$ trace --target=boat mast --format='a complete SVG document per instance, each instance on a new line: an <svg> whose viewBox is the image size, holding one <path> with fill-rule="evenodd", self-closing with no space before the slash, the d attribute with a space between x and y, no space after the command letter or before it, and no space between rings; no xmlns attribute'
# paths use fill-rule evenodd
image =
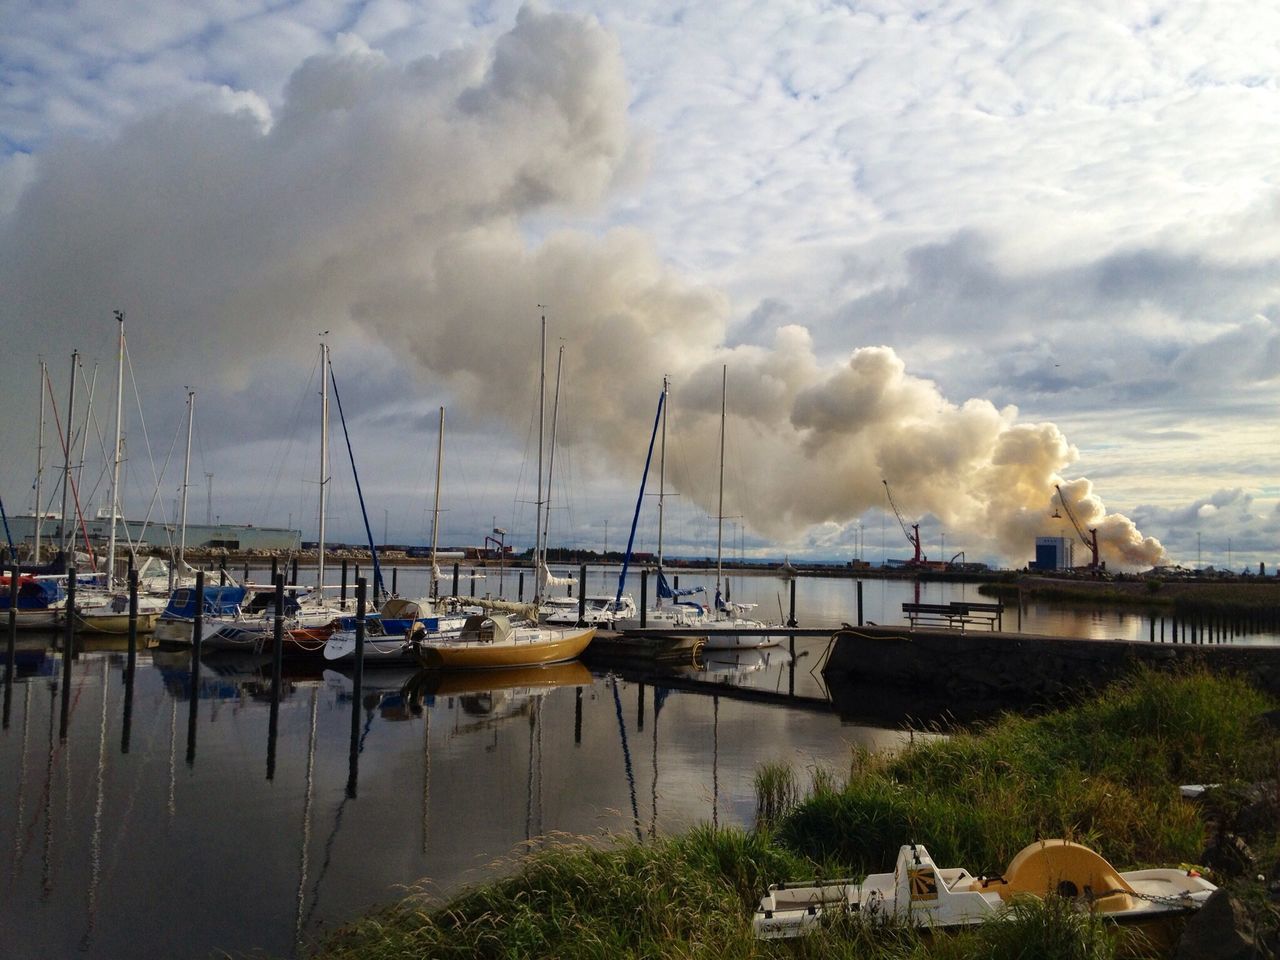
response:
<svg viewBox="0 0 1280 960"><path fill-rule="evenodd" d="M560 388L563 353L564 349L562 344L558 353L556 383L554 394L552 424L548 461L546 499L546 506L542 540L544 545L543 552L543 567L546 567L546 574L550 578L550 571L546 564L545 556L549 542L549 528L552 481L558 421L558 404Z"/></svg>
<svg viewBox="0 0 1280 960"><path fill-rule="evenodd" d="M538 429L538 478L537 511L535 522L535 591L534 602L535 606L541 601L542 579L541 570L544 554L541 519L543 505L542 482L545 399L546 320L544 314L541 318L541 327Z"/></svg>
<svg viewBox="0 0 1280 960"><path fill-rule="evenodd" d="M431 590L430 595L433 600L438 598L437 556L442 466L442 460L445 408L442 405L439 411L439 422L434 502L432 528L431 553Z"/></svg>
<svg viewBox="0 0 1280 960"><path fill-rule="evenodd" d="M664 553L663 545L665 481L665 455L667 406L669 402L669 379L664 375L662 392L663 406L661 429L660 460L660 480L658 502L657 562L659 573L663 568ZM662 605L660 596L657 605Z"/></svg>
<svg viewBox="0 0 1280 960"><path fill-rule="evenodd" d="M180 510L180 537L177 564L180 569L185 567L185 547L187 528L187 509L193 425L193 419L195 399L195 391L188 389L188 416L185 460Z"/></svg>
<svg viewBox="0 0 1280 960"><path fill-rule="evenodd" d="M107 571L107 585L110 590L114 583L115 558L117 538L117 521L119 509L119 483L122 424L124 360L125 343L124 324L125 314L117 309L113 314L119 325L118 346L117 393L112 479L111 486L110 529L108 541Z"/></svg>
<svg viewBox="0 0 1280 960"><path fill-rule="evenodd" d="M93 373L89 381L84 428L81 437L81 449L77 466L75 472L75 484L72 490L78 499L78 489L82 484L85 464L87 460L87 445L89 437L89 429L93 414L94 399L96 395L96 386L99 370L99 363L95 362ZM83 521L83 509L77 500L75 505L78 513ZM70 414L69 413L68 433L73 433ZM93 508L91 500L86 505L92 513ZM99 444L101 447L101 438L99 434Z"/></svg>
<svg viewBox="0 0 1280 960"><path fill-rule="evenodd" d="M37 467L35 486L35 498L34 563L39 565L41 558L41 541L44 513L42 501L42 479L44 464L45 389L45 384L48 378L46 361L40 358L40 396Z"/></svg>
<svg viewBox="0 0 1280 960"><path fill-rule="evenodd" d="M725 440L725 424L727 389L727 365L723 365L722 370L722 405L720 429L719 462L719 485L717 527L717 593L720 593L722 586L722 547L723 507L724 456Z"/></svg>
<svg viewBox="0 0 1280 960"><path fill-rule="evenodd" d="M68 497L71 486L71 437L75 395L75 383L79 360L78 351L73 351L67 432L64 441L64 470L59 541L60 551L68 552L74 537L73 533L68 533Z"/></svg>
<svg viewBox="0 0 1280 960"><path fill-rule="evenodd" d="M329 402L328 386L329 366L329 348L327 342L322 341L322 354L321 371L322 389L321 393L322 401L321 443L320 464L320 490L318 532L317 577L318 599L323 600L325 557L325 524L327 508L327 487L329 470L328 441Z"/></svg>

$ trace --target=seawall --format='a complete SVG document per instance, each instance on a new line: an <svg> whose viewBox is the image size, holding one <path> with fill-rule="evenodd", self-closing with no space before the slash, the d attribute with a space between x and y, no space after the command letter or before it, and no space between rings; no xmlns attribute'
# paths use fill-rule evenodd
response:
<svg viewBox="0 0 1280 960"><path fill-rule="evenodd" d="M1092 640L1011 633L860 627L838 631L822 672L841 715L860 716L890 690L919 704L918 719L951 714L960 721L986 715L1005 707L1051 706L1075 693L1099 688L1131 671L1138 664L1164 670L1200 664L1214 671L1240 674L1270 694L1280 696L1280 646L1236 645L1202 645L1114 640Z"/></svg>

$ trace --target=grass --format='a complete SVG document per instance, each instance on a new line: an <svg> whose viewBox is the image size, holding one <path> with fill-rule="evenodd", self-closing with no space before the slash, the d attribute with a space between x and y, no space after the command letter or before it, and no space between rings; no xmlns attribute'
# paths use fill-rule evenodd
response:
<svg viewBox="0 0 1280 960"><path fill-rule="evenodd" d="M649 842L618 841L600 849L568 841L521 862L507 879L466 891L443 905L417 894L345 927L317 948L322 960L391 960L395 958L697 958L820 957L883 960L898 958L1054 957L1108 960L1120 949L1116 934L1062 903L1048 901L1025 908L1011 919L942 938L914 930L840 923L798 943L758 942L751 936L750 914L769 881L812 876L855 875L892 868L899 844L923 842L939 863L995 873L1035 837L1065 836L1091 845L1119 867L1195 861L1206 838L1197 809L1178 798L1177 783L1257 781L1275 775L1276 737L1260 735L1255 719L1273 704L1242 681L1196 673L1176 675L1143 672L1072 708L1030 719L1008 715L984 729L917 743L891 758L855 751L846 777L814 773L803 799L794 772L783 766L762 767L757 777L759 824L755 830L698 828L683 836Z"/></svg>

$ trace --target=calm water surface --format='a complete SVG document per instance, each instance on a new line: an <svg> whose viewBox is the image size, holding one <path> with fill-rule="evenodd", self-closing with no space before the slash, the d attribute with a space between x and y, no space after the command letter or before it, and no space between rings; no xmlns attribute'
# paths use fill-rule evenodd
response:
<svg viewBox="0 0 1280 960"><path fill-rule="evenodd" d="M400 692L409 671L368 670L358 703L348 673L314 667L288 668L273 737L269 664L247 657L205 660L193 700L189 657L153 649L140 652L131 697L126 690L124 653L93 644L72 666L66 736L62 737L62 655L47 638L24 634L0 749L0 954L7 958L204 957L216 950L295 956L325 931L421 882L442 896L512 869L510 858L558 834L649 838L682 831L700 822L750 825L754 816L753 776L763 762L788 762L803 776L817 766L844 772L851 745L892 750L912 736L893 723L844 723L828 706L817 669L826 640L797 640L795 646L722 657L668 671L613 672L576 663L497 681L482 674L448 676L416 702ZM1146 620L1130 615L1053 612L1033 606L1022 611L1023 630L1146 639ZM797 582L797 613L805 626L857 620L853 582L803 578ZM913 598L908 582L869 580L864 583L864 618L882 623L900 622L900 602ZM734 599L756 602L765 618L789 603L787 583L770 577L742 577L734 580ZM925 603L977 597L974 585L926 584L920 595ZM422 570L398 573L402 594L425 587ZM617 582L592 571L592 593ZM355 778L351 764L353 711L355 718Z"/></svg>

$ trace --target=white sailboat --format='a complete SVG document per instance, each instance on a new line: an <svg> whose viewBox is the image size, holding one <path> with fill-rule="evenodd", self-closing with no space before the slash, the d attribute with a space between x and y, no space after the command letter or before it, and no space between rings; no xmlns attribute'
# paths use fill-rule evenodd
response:
<svg viewBox="0 0 1280 960"><path fill-rule="evenodd" d="M117 529L120 518L120 471L123 440L123 391L125 348L124 314L117 310L114 315L118 323L118 358L114 445L110 491L110 526L107 549L105 590L89 591L77 597L75 616L79 628L88 632L119 634L128 633L130 623L128 594L116 574ZM142 632L152 631L165 606L165 599L140 591L137 597L136 629ZM145 574L149 568L145 567L139 574Z"/></svg>
<svg viewBox="0 0 1280 960"><path fill-rule="evenodd" d="M746 617L755 605L731 602L723 596L728 593L728 585L723 573L722 557L723 533L724 456L726 427L727 393L727 365L722 367L722 401L719 458L719 486L717 515L717 576L713 611L704 627L707 631L705 649L752 649L776 645L782 640L781 635L757 633L769 628L764 622Z"/></svg>
<svg viewBox="0 0 1280 960"><path fill-rule="evenodd" d="M550 453L547 472L547 499L545 513L546 520L542 533L543 557L537 568L538 617L541 623L560 626L575 626L579 623L610 627L617 621L634 616L636 611L634 600L629 596L588 595L581 600L571 596L550 597L546 591L553 586L573 586L574 580L570 577L558 577L552 574L545 559L545 545L549 538L550 503L555 456L561 374L564 347L560 346L553 409Z"/></svg>
<svg viewBox="0 0 1280 960"><path fill-rule="evenodd" d="M730 602L723 599L722 587L727 587L723 573L722 551L725 429L727 405L727 367L722 367L722 401L719 450L719 495L717 513L717 549L715 597L713 609L708 611L704 604L679 600L680 596L703 592L701 588L679 591L668 586L663 569L663 507L665 488L666 399L669 387L666 378L663 383L662 440L660 455L660 475L658 541L658 585L656 606L645 611L645 628L705 634L705 649L733 650L754 649L776 645L782 640L784 633L760 633L774 629L763 622L746 616L755 605ZM620 629L635 629L641 627L638 617L620 622Z"/></svg>
<svg viewBox="0 0 1280 960"><path fill-rule="evenodd" d="M536 619L526 623L497 612L470 616L457 637L426 638L415 646L422 666L432 669L468 669L527 666L573 660L585 650L595 635L597 627L557 627L538 625ZM545 500L543 494L546 321L544 315L542 322L540 366L538 461L538 512L535 527L536 541L534 554L535 570L540 572L545 565L546 551L546 528L543 511L550 508L549 481ZM543 577L537 574L533 610L537 610L542 601Z"/></svg>
<svg viewBox="0 0 1280 960"><path fill-rule="evenodd" d="M427 640L457 636L465 625L467 617L456 598L439 598L437 557L445 411L443 405L439 411L439 421L431 552L431 596L414 600L392 596L384 601L376 616L367 621L363 655L365 661L394 664L418 662L417 645ZM326 661L354 659L356 647L356 632L354 627L344 622L344 628L333 632L326 641L323 652Z"/></svg>
<svg viewBox="0 0 1280 960"><path fill-rule="evenodd" d="M325 526L329 472L328 442L329 410L328 389L329 363L328 343L321 341L321 440L317 570L317 580L314 588L286 587L285 618L285 649L292 654L318 652L323 649L333 622L344 613L340 608L326 603L324 593ZM274 636L275 598L274 585L233 584L205 586L202 647L211 650L261 650ZM191 645L194 611L194 589L184 585L175 590L156 625L156 640ZM179 564L185 549L186 484L184 476L182 512L183 519ZM190 418L188 432L188 466L189 470ZM188 401L194 402L193 392Z"/></svg>

